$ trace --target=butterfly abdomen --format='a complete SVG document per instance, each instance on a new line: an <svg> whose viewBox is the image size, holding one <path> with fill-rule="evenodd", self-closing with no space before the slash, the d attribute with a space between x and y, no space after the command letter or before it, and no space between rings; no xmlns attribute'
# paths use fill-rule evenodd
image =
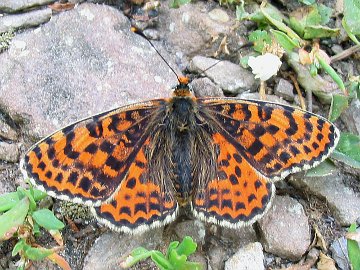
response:
<svg viewBox="0 0 360 270"><path fill-rule="evenodd" d="M192 146L195 125L194 116L194 107L195 105L191 97L174 97L169 105L171 113L169 115L169 128L171 131L173 140L172 143L172 149L171 158L174 165L174 176L175 174L174 182L176 191L179 197L186 202L192 191L192 166L191 162Z"/></svg>

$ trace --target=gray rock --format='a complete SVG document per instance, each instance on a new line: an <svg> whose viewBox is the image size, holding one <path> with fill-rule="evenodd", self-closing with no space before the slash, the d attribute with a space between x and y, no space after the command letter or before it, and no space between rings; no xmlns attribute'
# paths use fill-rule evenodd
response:
<svg viewBox="0 0 360 270"><path fill-rule="evenodd" d="M16 140L17 138L17 134L15 130L7 124L4 120L0 118L0 136L7 139L12 140Z"/></svg>
<svg viewBox="0 0 360 270"><path fill-rule="evenodd" d="M258 92L251 93L247 92L246 92L239 94L238 97L244 99L256 100L260 100L260 96ZM266 95L266 100L272 102L287 105L291 105L290 103L283 99L277 96L273 95Z"/></svg>
<svg viewBox="0 0 360 270"><path fill-rule="evenodd" d="M188 220L176 224L175 231L175 232L179 239L183 239L186 235L192 237L195 242L199 244L205 242L205 233L206 235L205 227L204 223L198 220Z"/></svg>
<svg viewBox="0 0 360 270"><path fill-rule="evenodd" d="M222 228L221 233L221 238L222 242L226 243L227 246L233 248L233 249L237 249L244 246L254 242L258 241L258 238L253 226L244 226L244 227L237 229Z"/></svg>
<svg viewBox="0 0 360 270"><path fill-rule="evenodd" d="M321 177L306 177L299 179L291 180L292 183L299 188L303 189L305 188L316 195L325 198L332 213L337 220L343 226L348 226L356 221L360 216L360 196L357 194L350 188L344 185L343 180L344 175L338 171L334 171L329 175Z"/></svg>
<svg viewBox="0 0 360 270"><path fill-rule="evenodd" d="M138 235L134 235L122 234L114 232L109 232L102 235L98 238L90 249L84 261L84 265L83 270L112 269L120 269L119 264L121 260L122 256L126 256L135 248L141 246L148 249L155 249L159 246L159 242L162 237L162 233L163 229L159 228L151 231L144 234Z"/></svg>
<svg viewBox="0 0 360 270"><path fill-rule="evenodd" d="M334 54L339 54L343 52L344 50L342 46L337 44L333 44L335 45L331 46L331 50L332 50Z"/></svg>
<svg viewBox="0 0 360 270"><path fill-rule="evenodd" d="M262 239L262 243L266 251L287 259L294 260L299 260L307 250L310 244L311 237L310 232L310 228L308 223L308 219L301 204L294 199L287 196L276 196L269 211L259 222L259 226Z"/></svg>
<svg viewBox="0 0 360 270"><path fill-rule="evenodd" d="M228 61L218 61L218 60L201 56L195 56L192 60L190 66L190 70L200 73L204 73L208 77L225 92L233 94L238 94L251 89L255 87L255 80L253 74L249 71L243 68L239 65L234 64ZM215 65L213 64L218 63Z"/></svg>
<svg viewBox="0 0 360 270"><path fill-rule="evenodd" d="M15 163L15 162L19 161L19 157L20 153L19 152L19 148L17 144L13 143L0 142L0 160L2 160Z"/></svg>
<svg viewBox="0 0 360 270"><path fill-rule="evenodd" d="M249 270L247 269L256 270L261 270L265 269L264 264L264 255L263 253L261 244L258 242L254 242L256 243L251 243L246 246L241 248L229 259L225 262L225 270Z"/></svg>
<svg viewBox="0 0 360 270"><path fill-rule="evenodd" d="M199 251L198 251L193 254L192 254L188 257L188 261L195 262L200 264L204 267L201 269L206 270L208 269L207 265L208 265L207 259L205 257L203 252ZM142 269L144 269L143 267Z"/></svg>
<svg viewBox="0 0 360 270"><path fill-rule="evenodd" d="M344 120L345 125L349 130L352 133L360 135L360 100L358 99L354 99L351 103L347 110L342 113L340 117L343 122Z"/></svg>
<svg viewBox="0 0 360 270"><path fill-rule="evenodd" d="M0 169L0 195L5 193L12 192L16 191L16 187L19 183L18 178L20 173L17 165L13 164L9 163L11 164L1 164Z"/></svg>
<svg viewBox="0 0 360 270"><path fill-rule="evenodd" d="M209 263L209 269L215 270L224 268L224 262L227 258L227 252L224 247L220 246L221 245L217 245L210 248L207 254L208 255Z"/></svg>
<svg viewBox="0 0 360 270"><path fill-rule="evenodd" d="M214 6L212 2L206 1L196 2L196 5L192 4L183 5L177 9L169 8L169 5L162 5L161 10L162 15L159 19L158 25L160 33L163 34L166 41L173 53L180 51L187 55L188 57L192 57L197 54L208 55L212 55L217 50L223 36L227 36L229 41L233 37L238 41L238 36L234 30L234 27L236 23L234 15L227 11L226 9L220 8L230 19L225 22L224 19L226 15L211 14Z"/></svg>
<svg viewBox="0 0 360 270"><path fill-rule="evenodd" d="M280 78L275 88L275 94L280 97L284 98L286 100L290 101L294 101L293 85L288 81L284 79Z"/></svg>
<svg viewBox="0 0 360 270"><path fill-rule="evenodd" d="M215 8L208 13L209 17L213 20L221 23L225 23L229 22L230 18L226 11L220 8Z"/></svg>
<svg viewBox="0 0 360 270"><path fill-rule="evenodd" d="M11 0L3 0L1 1L0 2L0 11L6 12L10 13L19 11L27 9L38 6L40 6L48 4L55 2L54 0L15 0L17 1Z"/></svg>
<svg viewBox="0 0 360 270"><path fill-rule="evenodd" d="M44 9L36 10L25 13L13 15L6 15L2 17L0 17L0 33L7 32L11 30L14 30L26 28L37 26L50 20L50 19L52 15L52 11L49 7Z"/></svg>
<svg viewBox="0 0 360 270"><path fill-rule="evenodd" d="M143 33L148 39L153 40L158 40L160 39L160 35L159 31L155 30L156 29L152 29L148 28L150 29L145 29L143 32Z"/></svg>
<svg viewBox="0 0 360 270"><path fill-rule="evenodd" d="M340 270L350 270L349 262L347 244L347 240L344 238L346 237L342 237L337 239L330 245L329 249L331 252L332 257L336 262L336 263Z"/></svg>
<svg viewBox="0 0 360 270"><path fill-rule="evenodd" d="M210 79L205 77L206 78L202 78L194 79L191 83L192 90L194 91L195 96L200 97L223 97L224 95L221 89L213 83Z"/></svg>
<svg viewBox="0 0 360 270"><path fill-rule="evenodd" d="M41 137L70 123L90 115L131 103L154 98L169 97L171 93L170 87L177 84L176 77L150 46L148 42L138 35L131 32L128 19L119 11L109 6L89 4L80 4L75 9L61 13L53 18L49 23L31 32L19 34L15 37L9 50L0 55L0 106L6 109L11 118L23 124L23 130L35 137ZM168 55L162 50L164 57L168 59Z"/></svg>

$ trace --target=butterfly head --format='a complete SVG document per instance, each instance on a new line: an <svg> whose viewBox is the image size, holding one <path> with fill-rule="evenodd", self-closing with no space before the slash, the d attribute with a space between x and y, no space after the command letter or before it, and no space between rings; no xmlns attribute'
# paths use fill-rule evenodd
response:
<svg viewBox="0 0 360 270"><path fill-rule="evenodd" d="M177 97L183 97L192 96L191 90L189 86L189 78L184 76L180 77L178 77L178 84L174 90L173 95Z"/></svg>

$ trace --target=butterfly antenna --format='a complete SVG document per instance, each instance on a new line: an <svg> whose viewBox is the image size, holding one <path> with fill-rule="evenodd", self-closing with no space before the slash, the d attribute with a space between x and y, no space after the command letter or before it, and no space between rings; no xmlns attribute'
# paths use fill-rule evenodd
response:
<svg viewBox="0 0 360 270"><path fill-rule="evenodd" d="M131 27L131 31L135 33L140 35L141 36L146 39L153 48L166 64L175 75L176 76L179 83L181 84L184 80L178 76L178 75L175 71L169 64L165 59L160 53L150 40L147 38L141 30L135 27Z"/></svg>
<svg viewBox="0 0 360 270"><path fill-rule="evenodd" d="M243 48L246 47L252 46L254 44L251 42L247 42L249 43L246 43L242 45L238 48L237 48L235 52L237 52ZM208 70L212 68L223 60L219 60L213 64L201 72L201 74L204 74L205 76L205 72Z"/></svg>

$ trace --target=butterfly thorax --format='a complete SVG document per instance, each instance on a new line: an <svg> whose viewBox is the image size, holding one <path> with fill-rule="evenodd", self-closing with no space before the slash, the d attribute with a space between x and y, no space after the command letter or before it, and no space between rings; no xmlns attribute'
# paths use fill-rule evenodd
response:
<svg viewBox="0 0 360 270"><path fill-rule="evenodd" d="M174 98L179 97L193 97L193 96L190 90L188 85L186 84L180 84L174 89L173 96Z"/></svg>

